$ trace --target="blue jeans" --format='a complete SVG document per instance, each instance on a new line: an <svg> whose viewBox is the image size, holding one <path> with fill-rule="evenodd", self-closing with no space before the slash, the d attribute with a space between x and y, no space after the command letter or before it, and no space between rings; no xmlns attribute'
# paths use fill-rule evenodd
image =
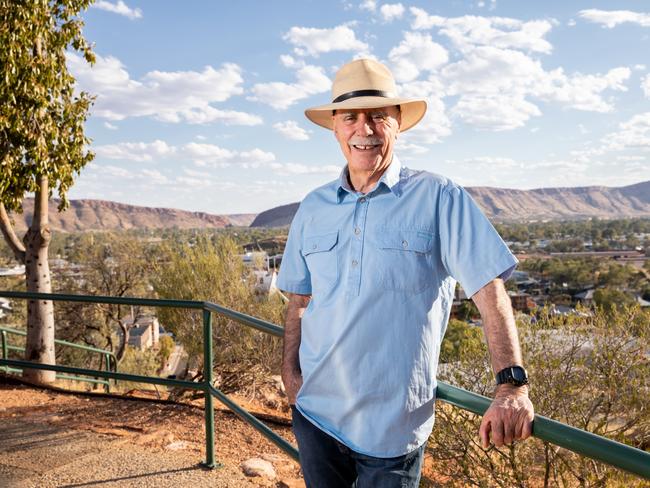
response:
<svg viewBox="0 0 650 488"><path fill-rule="evenodd" d="M406 455L390 458L380 458L364 455L353 451L315 426L300 413L296 408L292 405L293 430L298 443L300 454L300 463L307 488L417 488L420 480L424 449L424 445Z"/></svg>

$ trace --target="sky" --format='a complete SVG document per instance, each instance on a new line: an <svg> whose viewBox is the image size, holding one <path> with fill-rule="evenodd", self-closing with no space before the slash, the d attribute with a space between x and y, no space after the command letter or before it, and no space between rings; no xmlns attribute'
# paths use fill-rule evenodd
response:
<svg viewBox="0 0 650 488"><path fill-rule="evenodd" d="M83 14L85 38L93 44L97 62L91 67L73 50L66 57L79 89L97 96L85 129L96 157L80 174L68 196L222 214L253 213L300 200L311 190L336 178L345 162L332 133L307 121L304 109L330 102L333 76L342 65L356 58L371 57L387 65L395 75L400 96L427 98L428 113L416 127L398 136L396 152L404 166L445 175L464 186L487 186L523 189L562 186L622 186L650 179L650 4L645 1L559 1L529 2L497 0L383 2L368 0L237 1L99 0Z"/></svg>

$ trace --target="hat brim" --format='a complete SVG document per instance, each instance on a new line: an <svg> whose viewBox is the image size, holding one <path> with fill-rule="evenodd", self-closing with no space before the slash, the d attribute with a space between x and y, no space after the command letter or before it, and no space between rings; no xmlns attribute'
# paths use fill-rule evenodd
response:
<svg viewBox="0 0 650 488"><path fill-rule="evenodd" d="M389 98L383 97L369 96L367 97L356 97L348 99L338 103L333 103L311 108L305 110L305 114L308 119L319 126L332 130L333 126L332 116L333 110L354 109L371 109L399 105L401 113L400 133L413 127L422 119L426 112L427 108L427 103L425 99L399 98Z"/></svg>

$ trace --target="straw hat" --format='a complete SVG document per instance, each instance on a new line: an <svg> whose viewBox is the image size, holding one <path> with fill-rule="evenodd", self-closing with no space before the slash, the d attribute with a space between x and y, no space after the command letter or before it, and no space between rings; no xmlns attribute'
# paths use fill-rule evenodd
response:
<svg viewBox="0 0 650 488"><path fill-rule="evenodd" d="M395 81L390 71L383 64L371 59L358 59L343 66L337 73L332 88L332 103L307 109L305 113L307 118L318 125L328 129L332 129L332 111L344 109L369 109L399 105L401 110L401 119L400 132L404 132L418 123L426 113L427 105L425 99L401 98L397 96Z"/></svg>

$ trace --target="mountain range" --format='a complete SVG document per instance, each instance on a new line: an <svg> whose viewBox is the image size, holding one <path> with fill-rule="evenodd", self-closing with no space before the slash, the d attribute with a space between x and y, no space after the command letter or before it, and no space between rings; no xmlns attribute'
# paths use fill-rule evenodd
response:
<svg viewBox="0 0 650 488"><path fill-rule="evenodd" d="M249 226L256 214L215 215L203 212L195 212L166 208L145 207L101 200L71 200L69 208L63 212L57 212L58 201L52 200L49 206L49 219L51 230L69 232L95 230L125 230L137 228L177 228L181 229L198 228L223 228L229 226ZM26 198L23 203L23 214L12 214L17 232L21 232L25 230L31 221L34 202L33 198Z"/></svg>
<svg viewBox="0 0 650 488"><path fill-rule="evenodd" d="M486 187L467 187L466 189L489 218L494 221L566 220L572 219L601 218L608 219L630 217L650 217L650 180L628 186L620 187L589 186L585 187L546 188L527 190L521 190ZM289 225L299 205L298 202L268 210L259 214L252 223L251 227L276 227Z"/></svg>
<svg viewBox="0 0 650 488"><path fill-rule="evenodd" d="M599 218L650 217L650 180L632 185L621 187L594 186L567 188L547 188L528 190L521 190L485 187L466 187L468 191L490 219L494 221L519 221ZM220 215L166 208L145 207L100 200L71 200L69 209L60 213L56 209L58 201L51 201L49 216L51 228L56 231L123 230L138 228L223 228L229 226L280 227L289 225L298 207L299 202L273 208L258 214L244 214ZM18 232L24 231L31 219L33 208L33 199L27 198L24 202L24 213L12 215Z"/></svg>

